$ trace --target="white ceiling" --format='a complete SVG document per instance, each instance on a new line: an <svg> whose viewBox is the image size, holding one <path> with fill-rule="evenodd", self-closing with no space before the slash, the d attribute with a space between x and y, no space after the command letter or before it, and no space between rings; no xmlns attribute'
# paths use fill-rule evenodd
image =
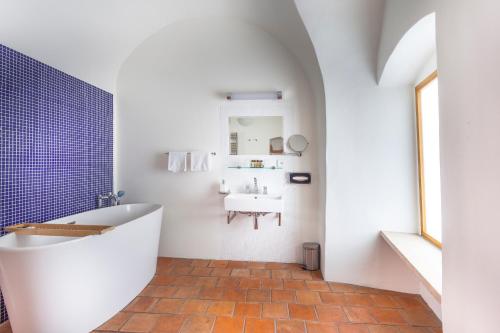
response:
<svg viewBox="0 0 500 333"><path fill-rule="evenodd" d="M154 33L169 24L186 19L204 17L230 17L243 20L260 27L272 35L295 55L304 68L308 76L320 76L313 47L298 14L293 0L130 0L0 0L0 43L108 91L114 92L116 79L121 65L136 47Z"/></svg>

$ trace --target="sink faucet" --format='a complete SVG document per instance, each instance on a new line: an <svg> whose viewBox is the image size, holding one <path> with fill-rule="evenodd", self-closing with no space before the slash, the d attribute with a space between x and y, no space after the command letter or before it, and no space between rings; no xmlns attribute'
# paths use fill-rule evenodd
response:
<svg viewBox="0 0 500 333"><path fill-rule="evenodd" d="M259 192L259 190L257 182L257 178L255 176L254 178L254 185L253 192L256 194L260 193Z"/></svg>

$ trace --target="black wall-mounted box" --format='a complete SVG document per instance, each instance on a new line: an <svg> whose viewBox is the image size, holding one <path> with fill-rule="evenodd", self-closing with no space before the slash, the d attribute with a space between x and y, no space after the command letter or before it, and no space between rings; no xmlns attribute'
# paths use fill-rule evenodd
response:
<svg viewBox="0 0 500 333"><path fill-rule="evenodd" d="M292 184L310 184L311 182L311 173L289 173L289 182Z"/></svg>

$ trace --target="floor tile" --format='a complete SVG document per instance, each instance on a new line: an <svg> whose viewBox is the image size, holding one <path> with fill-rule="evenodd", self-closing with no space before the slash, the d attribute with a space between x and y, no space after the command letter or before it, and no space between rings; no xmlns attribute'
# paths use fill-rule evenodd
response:
<svg viewBox="0 0 500 333"><path fill-rule="evenodd" d="M277 333L304 333L305 331L305 325L303 321L291 320L281 320L276 322Z"/></svg>
<svg viewBox="0 0 500 333"><path fill-rule="evenodd" d="M222 316L232 316L234 311L235 306L235 302L225 301L219 301L215 302L212 302L209 306L207 310L207 314L211 315Z"/></svg>
<svg viewBox="0 0 500 333"><path fill-rule="evenodd" d="M339 329L339 333L370 333L368 328L366 325L362 324L339 324L338 329Z"/></svg>
<svg viewBox="0 0 500 333"><path fill-rule="evenodd" d="M132 315L132 313L119 312L119 313L114 316L109 320L98 328L98 330L100 330L107 331L105 330L114 331L118 331Z"/></svg>
<svg viewBox="0 0 500 333"><path fill-rule="evenodd" d="M317 305L316 308L316 312L318 316L318 320L322 322L345 322L347 321L347 317L342 307L341 306L333 305Z"/></svg>
<svg viewBox="0 0 500 333"><path fill-rule="evenodd" d="M157 333L178 333L187 317L183 315L165 315L159 317L154 327L152 332Z"/></svg>
<svg viewBox="0 0 500 333"><path fill-rule="evenodd" d="M306 285L309 290L316 291L328 292L330 291L329 287L327 283L323 281L314 281L310 280L312 281L305 281Z"/></svg>
<svg viewBox="0 0 500 333"><path fill-rule="evenodd" d="M338 333L338 330L336 325L332 323L324 323L310 322L306 322L307 333Z"/></svg>
<svg viewBox="0 0 500 333"><path fill-rule="evenodd" d="M146 312L154 306L154 305L158 300L157 298L147 297L136 297L125 309L124 311L135 312Z"/></svg>
<svg viewBox="0 0 500 333"><path fill-rule="evenodd" d="M345 311L349 320L354 323L377 323L377 322L372 316L369 310L369 308L365 307L344 307Z"/></svg>
<svg viewBox="0 0 500 333"><path fill-rule="evenodd" d="M119 332L148 332L152 330L156 323L159 317L158 315L142 313L135 313L122 327Z"/></svg>
<svg viewBox="0 0 500 333"><path fill-rule="evenodd" d="M227 264L228 266L228 261L226 260L213 260L209 263L208 267L217 268L226 268Z"/></svg>
<svg viewBox="0 0 500 333"><path fill-rule="evenodd" d="M271 301L277 303L291 303L295 302L295 295L296 291L294 290L279 290L275 289L277 290L271 290Z"/></svg>
<svg viewBox="0 0 500 333"><path fill-rule="evenodd" d="M200 287L179 287L177 291L175 293L173 297L176 298L181 298L185 299L190 298L196 298L198 295L200 291Z"/></svg>
<svg viewBox="0 0 500 333"><path fill-rule="evenodd" d="M388 295L379 294L377 295L370 295L370 299L371 298L374 305L375 306L379 307L396 308L400 308L401 306L395 299Z"/></svg>
<svg viewBox="0 0 500 333"><path fill-rule="evenodd" d="M192 266L195 267L208 267L208 266L210 262L209 260L197 259L196 259L192 261Z"/></svg>
<svg viewBox="0 0 500 333"><path fill-rule="evenodd" d="M267 304L263 304L262 307L262 318L279 319L288 319L289 317L288 309L287 304L283 303L269 303Z"/></svg>
<svg viewBox="0 0 500 333"><path fill-rule="evenodd" d="M266 269L266 263L264 262L255 262L249 261L251 262L247 262L247 267L250 269Z"/></svg>
<svg viewBox="0 0 500 333"><path fill-rule="evenodd" d="M181 315L182 314L203 314L206 312L208 307L210 303L210 301L204 300L187 300L183 305L180 310Z"/></svg>
<svg viewBox="0 0 500 333"><path fill-rule="evenodd" d="M271 278L271 272L270 270L260 269L251 269L250 272L251 276L257 278Z"/></svg>
<svg viewBox="0 0 500 333"><path fill-rule="evenodd" d="M431 332L428 328L422 327L403 326L398 326L399 330L399 333L427 333Z"/></svg>
<svg viewBox="0 0 500 333"><path fill-rule="evenodd" d="M284 284L282 279L273 279L265 278L263 279L262 280L262 286L260 286L264 289L283 289Z"/></svg>
<svg viewBox="0 0 500 333"><path fill-rule="evenodd" d="M284 280L284 289L303 290L307 290L307 287L304 281L302 280Z"/></svg>
<svg viewBox="0 0 500 333"><path fill-rule="evenodd" d="M261 280L257 278L241 278L239 288L242 289L260 289L261 285Z"/></svg>
<svg viewBox="0 0 500 333"><path fill-rule="evenodd" d="M214 268L211 273L211 276L215 276L220 277L230 276L232 270L231 269L223 268Z"/></svg>
<svg viewBox="0 0 500 333"><path fill-rule="evenodd" d="M406 324L405 320L400 313L400 311L396 309L382 308L371 308L369 311L372 316L378 323L383 324Z"/></svg>
<svg viewBox="0 0 500 333"><path fill-rule="evenodd" d="M241 333L243 332L244 322L243 318L235 317L217 317L214 328L213 333Z"/></svg>
<svg viewBox="0 0 500 333"><path fill-rule="evenodd" d="M297 303L304 304L312 305L317 304L321 304L322 302L318 292L314 291L304 290L297 290L296 293L296 299Z"/></svg>
<svg viewBox="0 0 500 333"><path fill-rule="evenodd" d="M196 286L197 282L198 282L199 278L194 276L177 276L172 284L173 285L179 287L192 287Z"/></svg>
<svg viewBox="0 0 500 333"><path fill-rule="evenodd" d="M155 289L156 291L157 286L153 285L148 285L143 289L139 295L140 296L149 296L149 297L153 296Z"/></svg>
<svg viewBox="0 0 500 333"><path fill-rule="evenodd" d="M248 263L245 261L229 261L226 267L227 268L240 268L244 269L248 268Z"/></svg>
<svg viewBox="0 0 500 333"><path fill-rule="evenodd" d="M287 264L286 263L272 262L267 262L265 263L265 267L266 269L275 270L286 270L287 266Z"/></svg>
<svg viewBox="0 0 500 333"><path fill-rule="evenodd" d="M214 317L204 316L192 316L187 319L181 329L180 333L211 333L214 321Z"/></svg>
<svg viewBox="0 0 500 333"><path fill-rule="evenodd" d="M232 269L231 276L238 277L250 277L250 270L245 268L246 269Z"/></svg>
<svg viewBox="0 0 500 333"><path fill-rule="evenodd" d="M245 322L245 333L274 333L275 331L275 325L274 320L268 319L247 318Z"/></svg>
<svg viewBox="0 0 500 333"><path fill-rule="evenodd" d="M220 277L216 287L233 288L238 288L240 284L240 278L232 277Z"/></svg>
<svg viewBox="0 0 500 333"><path fill-rule="evenodd" d="M408 309L401 312L404 318L410 325L419 326L440 327L441 324L435 315L431 312L427 310L415 309Z"/></svg>
<svg viewBox="0 0 500 333"><path fill-rule="evenodd" d="M290 317L291 319L304 320L316 320L315 308L310 305L306 305L290 303L288 304Z"/></svg>
<svg viewBox="0 0 500 333"><path fill-rule="evenodd" d="M370 332L371 333L400 333L400 332L397 326L379 325L368 325Z"/></svg>
<svg viewBox="0 0 500 333"><path fill-rule="evenodd" d="M234 316L243 317L260 318L261 316L262 306L261 304L253 303L237 303L235 307Z"/></svg>
<svg viewBox="0 0 500 333"><path fill-rule="evenodd" d="M331 333L442 333L440 322L419 296L346 284L323 281L320 271L306 271L298 264L164 258L158 258L158 271L151 282L127 308L95 331L99 333L111 333L117 330L132 332L184 333L244 332L297 333Z"/></svg>
<svg viewBox="0 0 500 333"><path fill-rule="evenodd" d="M372 306L373 302L369 295L363 294L349 293L345 293L344 296L346 304L346 305L355 306Z"/></svg>
<svg viewBox="0 0 500 333"><path fill-rule="evenodd" d="M224 291L222 296L222 300L228 301L241 302L245 302L246 300L246 294L247 290L242 289L224 288Z"/></svg>
<svg viewBox="0 0 500 333"><path fill-rule="evenodd" d="M349 284L339 283L332 282L328 282L330 289L333 292L355 292L356 290L354 286Z"/></svg>
<svg viewBox="0 0 500 333"><path fill-rule="evenodd" d="M191 271L191 275L196 276L210 276L213 269L214 268L202 267L196 267Z"/></svg>
<svg viewBox="0 0 500 333"><path fill-rule="evenodd" d="M184 300L180 299L173 299L163 298L158 301L153 307L151 311L151 312L156 313L168 313L175 314L179 313L180 309L184 303Z"/></svg>
<svg viewBox="0 0 500 333"><path fill-rule="evenodd" d="M271 273L272 278L277 279L291 279L292 276L290 271L288 270L281 269L279 270L272 270Z"/></svg>
<svg viewBox="0 0 500 333"><path fill-rule="evenodd" d="M151 280L151 285L170 285L175 281L176 277L172 276L164 275L155 275L152 281Z"/></svg>
<svg viewBox="0 0 500 333"><path fill-rule="evenodd" d="M409 295L405 296L401 295L402 296L395 296L392 298L404 308L407 309L427 309L427 307L421 299L417 296Z"/></svg>
<svg viewBox="0 0 500 333"><path fill-rule="evenodd" d="M167 286L157 286L154 291L153 291L151 296L158 297L158 298L171 297L177 292L177 287Z"/></svg>
<svg viewBox="0 0 500 333"><path fill-rule="evenodd" d="M196 283L196 286L201 287L215 287L218 281L218 278L216 277L199 277Z"/></svg>
<svg viewBox="0 0 500 333"><path fill-rule="evenodd" d="M343 293L324 292L320 292L320 297L322 301L324 304L341 305L345 305L346 301Z"/></svg>
<svg viewBox="0 0 500 333"><path fill-rule="evenodd" d="M246 301L249 302L262 302L262 303L266 302L270 302L270 290L264 289L249 289L248 288Z"/></svg>
<svg viewBox="0 0 500 333"><path fill-rule="evenodd" d="M293 271L291 272L292 276L292 279L303 280L312 280L312 277L311 272L307 271L297 270L298 271Z"/></svg>
<svg viewBox="0 0 500 333"><path fill-rule="evenodd" d="M198 296L200 299L211 300L218 300L222 299L224 288L214 287L205 287L200 290Z"/></svg>

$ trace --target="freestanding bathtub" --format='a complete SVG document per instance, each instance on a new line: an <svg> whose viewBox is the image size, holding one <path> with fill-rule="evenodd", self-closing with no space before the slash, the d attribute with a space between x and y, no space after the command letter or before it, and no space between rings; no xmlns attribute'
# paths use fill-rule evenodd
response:
<svg viewBox="0 0 500 333"><path fill-rule="evenodd" d="M155 274L163 207L155 204L129 204L86 212L51 221L46 223L68 223L74 221L78 224L113 225L114 229L101 235L81 237L37 236L28 236L9 234L0 238L0 285L6 304L12 328L14 333L88 333L99 326L128 304L147 284Z"/></svg>

